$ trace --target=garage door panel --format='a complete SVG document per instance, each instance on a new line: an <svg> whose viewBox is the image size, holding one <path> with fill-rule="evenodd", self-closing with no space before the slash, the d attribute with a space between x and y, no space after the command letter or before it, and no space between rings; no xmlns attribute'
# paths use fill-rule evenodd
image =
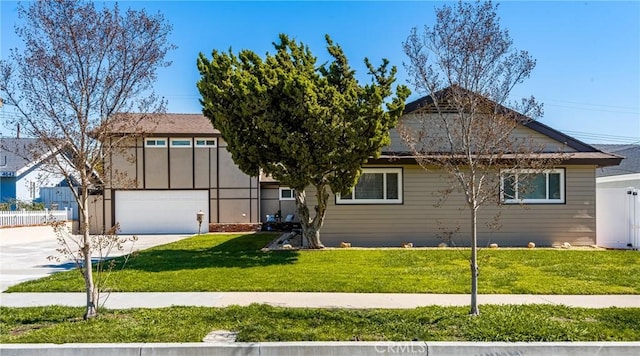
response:
<svg viewBox="0 0 640 356"><path fill-rule="evenodd" d="M158 190L156 191L116 191L115 198L115 219L120 225L120 234L169 233L198 233L198 224L196 220L196 213L201 209L205 214L205 220L202 224L204 232L208 230L209 204L208 190Z"/></svg>

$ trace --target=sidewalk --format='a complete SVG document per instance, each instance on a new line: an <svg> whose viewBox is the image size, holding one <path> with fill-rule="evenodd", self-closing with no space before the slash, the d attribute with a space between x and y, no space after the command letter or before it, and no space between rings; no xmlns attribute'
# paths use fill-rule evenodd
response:
<svg viewBox="0 0 640 356"><path fill-rule="evenodd" d="M191 306L222 307L233 305L244 306L255 303L286 307L337 308L369 308L402 309L433 305L448 306L466 306L470 304L470 296L465 294L403 294L381 293L352 293L244 292L206 292L150 293L112 293L101 297L102 302L106 300L104 307L114 309L137 308L153 308L166 307L174 305ZM640 295L532 295L510 294L486 294L477 296L479 304L550 304L590 308L625 307L640 307ZM86 302L85 293L0 293L0 306L9 307L42 306L51 305L84 306Z"/></svg>

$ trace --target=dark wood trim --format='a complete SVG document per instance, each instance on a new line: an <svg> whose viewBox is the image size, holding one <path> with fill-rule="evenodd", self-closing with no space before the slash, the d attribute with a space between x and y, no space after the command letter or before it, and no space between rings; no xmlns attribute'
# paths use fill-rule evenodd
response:
<svg viewBox="0 0 640 356"><path fill-rule="evenodd" d="M138 154L139 144L138 138L136 138L136 147L134 148L135 150L135 177L136 187L138 187L139 177L139 171L138 164L139 158Z"/></svg>
<svg viewBox="0 0 640 356"><path fill-rule="evenodd" d="M258 223L261 222L261 198L260 198L262 193L261 190L261 185L259 179L259 177L256 177L257 183L257 195L256 199L257 203L257 221Z"/></svg>
<svg viewBox="0 0 640 356"><path fill-rule="evenodd" d="M106 230L106 202L107 200L105 195L103 193L102 198L102 222L101 222L103 231L104 230ZM111 200L110 201L113 203Z"/></svg>
<svg viewBox="0 0 640 356"><path fill-rule="evenodd" d="M195 141L194 141L191 148L192 162L191 170L192 178L192 188L195 188L196 184L196 179L195 154Z"/></svg>
<svg viewBox="0 0 640 356"><path fill-rule="evenodd" d="M109 162L109 186L113 187L113 145L112 138L109 138L109 148L110 146L109 153L109 158L108 156Z"/></svg>
<svg viewBox="0 0 640 356"><path fill-rule="evenodd" d="M216 201L217 207L216 211L217 215L216 219L216 223L220 223L220 176L219 172L220 164L219 160L220 158L220 149L219 145L215 148L216 150Z"/></svg>
<svg viewBox="0 0 640 356"><path fill-rule="evenodd" d="M115 195L116 191L115 189L111 189L111 195L110 193L111 199L111 223L109 227L104 226L106 227L104 228L110 228L116 225L116 202Z"/></svg>
<svg viewBox="0 0 640 356"><path fill-rule="evenodd" d="M147 149L144 143L144 138L142 141L142 153L143 151L142 158L143 162L142 160L143 165L142 169L143 173L143 181L142 188L145 189L146 189L146 178L147 174L146 169L146 164L147 160L146 155L146 151Z"/></svg>
<svg viewBox="0 0 640 356"><path fill-rule="evenodd" d="M167 138L167 185L168 189L171 189L171 159L170 142L169 144L170 138Z"/></svg>

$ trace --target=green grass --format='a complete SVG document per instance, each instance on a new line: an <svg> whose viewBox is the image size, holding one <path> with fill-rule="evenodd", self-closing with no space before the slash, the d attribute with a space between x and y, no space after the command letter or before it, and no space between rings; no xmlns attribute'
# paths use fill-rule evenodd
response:
<svg viewBox="0 0 640 356"><path fill-rule="evenodd" d="M283 251L261 252L261 248L274 238L275 234L219 235L212 234L198 236L140 252L138 256L130 260L124 269L113 272L108 288L113 291L137 292L202 291L271 291L417 293L469 293L468 249L334 249L319 251ZM532 294L640 294L640 254L634 251L575 250L537 249L484 249L479 252L480 269L479 293ZM42 292L83 291L83 283L80 275L75 270L10 287L9 292Z"/></svg>
<svg viewBox="0 0 640 356"><path fill-rule="evenodd" d="M211 331L221 329L236 331L240 342L276 341L399 341L406 340L447 341L640 341L640 308L626 308L590 309L543 305L500 306L488 305L482 307L482 315L470 318L467 307L430 307L405 310L378 310L298 309L274 307L263 305L252 305L247 307L210 308L198 307L177 307L154 309L105 310L97 318L87 321L78 320L77 316L82 314L82 308L62 307L0 308L0 343L122 343L145 342L199 342Z"/></svg>

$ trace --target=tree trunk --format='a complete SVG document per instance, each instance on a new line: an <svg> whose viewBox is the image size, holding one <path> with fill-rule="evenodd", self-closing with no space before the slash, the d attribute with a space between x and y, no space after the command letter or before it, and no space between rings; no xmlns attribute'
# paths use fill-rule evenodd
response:
<svg viewBox="0 0 640 356"><path fill-rule="evenodd" d="M98 312L97 308L98 300L98 292L95 288L93 277L91 241L89 225L89 208L88 203L89 199L88 194L88 184L83 184L82 189L82 204L79 204L83 218L80 227L80 232L82 235L82 251L84 262L84 276L86 295L86 310L84 316L85 320L97 316Z"/></svg>
<svg viewBox="0 0 640 356"><path fill-rule="evenodd" d="M307 204L305 191L296 189L296 204L301 223L303 239L306 241L308 247L312 249L321 249L325 247L320 240L320 230L323 224L326 212L326 208L329 195L324 184L323 185L315 186L317 190L316 194L317 200L317 205L315 208L315 216L311 218Z"/></svg>
<svg viewBox="0 0 640 356"><path fill-rule="evenodd" d="M471 207L471 233L472 235L470 267L471 271L471 304L470 315L476 316L480 314L477 301L478 289L478 275L477 252L477 207Z"/></svg>

